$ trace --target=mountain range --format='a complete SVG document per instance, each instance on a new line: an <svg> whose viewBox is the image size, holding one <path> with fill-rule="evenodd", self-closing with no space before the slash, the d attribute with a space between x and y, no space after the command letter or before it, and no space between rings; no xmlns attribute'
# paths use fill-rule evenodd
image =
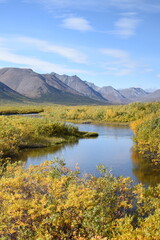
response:
<svg viewBox="0 0 160 240"><path fill-rule="evenodd" d="M19 68L0 68L0 100L6 101L25 102L49 102L63 104L105 104L103 105L112 104L126 104L138 101L142 102L155 101L160 101L160 89L155 91L156 92L149 93L142 89L138 88L116 89L111 86L98 87L92 83L82 80L77 76L60 75L53 72L49 74L39 74L35 72L31 69Z"/></svg>

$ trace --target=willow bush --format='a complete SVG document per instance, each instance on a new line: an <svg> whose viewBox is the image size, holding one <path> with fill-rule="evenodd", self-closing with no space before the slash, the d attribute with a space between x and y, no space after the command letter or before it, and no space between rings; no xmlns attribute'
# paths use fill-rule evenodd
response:
<svg viewBox="0 0 160 240"><path fill-rule="evenodd" d="M45 240L55 239L59 240L70 239L84 240L97 239L110 239L117 240L136 239L158 240L160 235L160 186L154 187L144 188L141 184L134 186L129 178L115 178L102 166L100 167L101 175L97 178L91 175L86 175L80 178L79 175L79 169L72 171L66 168L63 162L59 161L53 162L46 162L38 166L31 166L25 170L21 164L16 164L8 165L6 170L1 177L0 182L0 239L39 240Z"/></svg>
<svg viewBox="0 0 160 240"><path fill-rule="evenodd" d="M38 118L33 118L14 116L0 116L0 151L1 157L4 156L11 156L17 153L20 147L25 147L34 145L35 146L39 146L39 144L46 146L51 144L52 139L48 139L50 138L55 137L62 137L60 138L69 137L73 137L71 136L77 137L79 133L78 128L71 125L59 122L56 122L50 119Z"/></svg>

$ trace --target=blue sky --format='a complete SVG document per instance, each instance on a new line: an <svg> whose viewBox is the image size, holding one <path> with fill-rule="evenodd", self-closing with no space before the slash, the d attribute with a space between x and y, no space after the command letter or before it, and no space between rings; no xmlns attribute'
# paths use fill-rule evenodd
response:
<svg viewBox="0 0 160 240"><path fill-rule="evenodd" d="M87 0L83 1L75 0L0 0L0 68L5 67L21 67L30 68L39 73L46 73L55 72L59 74L78 75L81 79L94 83L99 86L112 86L116 88L141 87L145 89L156 89L160 88L160 19L160 0Z"/></svg>

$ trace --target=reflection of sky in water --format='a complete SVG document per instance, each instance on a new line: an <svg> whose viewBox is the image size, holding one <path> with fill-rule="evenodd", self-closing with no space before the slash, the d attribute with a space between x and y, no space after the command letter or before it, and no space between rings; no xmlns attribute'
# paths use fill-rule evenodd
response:
<svg viewBox="0 0 160 240"><path fill-rule="evenodd" d="M96 174L96 166L101 163L108 167L109 170L112 170L112 172L116 177L121 175L126 177L129 176L135 180L135 178L132 172L131 149L133 143L131 139L133 134L131 130L126 127L109 126L86 124L79 124L79 129L82 131L99 132L99 138L89 139L80 139L78 144L70 146L66 146L60 150L53 153L48 153L46 148L46 153L38 155L38 150L35 157L30 157L28 153L28 158L26 166L32 164L36 165L41 163L46 160L52 160L56 157L60 158L65 160L67 167L74 169L75 164L78 163L82 173L89 173Z"/></svg>

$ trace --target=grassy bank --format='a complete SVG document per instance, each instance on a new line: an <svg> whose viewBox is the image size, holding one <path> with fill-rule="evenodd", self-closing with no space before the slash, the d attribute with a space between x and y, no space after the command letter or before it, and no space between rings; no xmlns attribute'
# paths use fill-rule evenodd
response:
<svg viewBox="0 0 160 240"><path fill-rule="evenodd" d="M0 153L1 157L11 157L18 154L19 150L25 148L42 147L46 147L57 144L78 140L76 139L81 138L94 137L99 135L95 133L80 132L77 127L67 124L60 122L56 122L50 119L46 118L31 118L19 116L0 116Z"/></svg>
<svg viewBox="0 0 160 240"><path fill-rule="evenodd" d="M13 105L4 105L0 106L0 115L5 115L20 114L38 113L43 112L43 108L42 106L30 105L26 105L17 104Z"/></svg>

